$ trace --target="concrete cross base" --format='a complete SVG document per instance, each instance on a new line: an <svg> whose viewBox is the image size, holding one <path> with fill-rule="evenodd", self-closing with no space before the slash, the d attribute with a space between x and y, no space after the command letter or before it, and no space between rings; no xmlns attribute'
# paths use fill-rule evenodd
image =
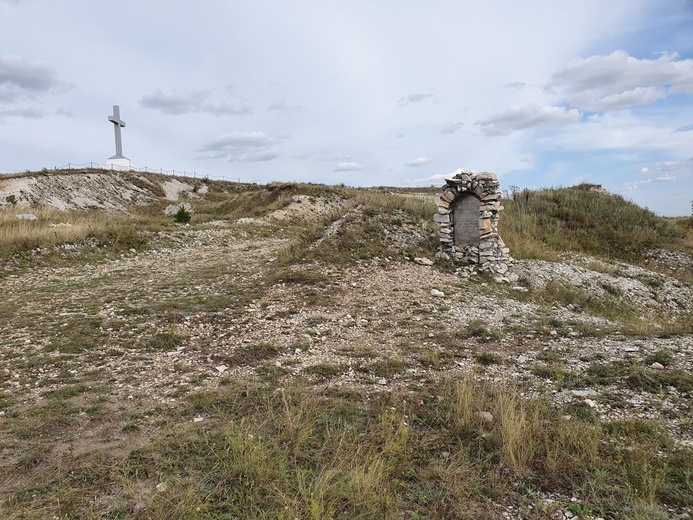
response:
<svg viewBox="0 0 693 520"><path fill-rule="evenodd" d="M133 169L131 160L125 157L121 156L122 157L112 157L108 159L106 163L102 168L110 170L125 171L129 171Z"/></svg>

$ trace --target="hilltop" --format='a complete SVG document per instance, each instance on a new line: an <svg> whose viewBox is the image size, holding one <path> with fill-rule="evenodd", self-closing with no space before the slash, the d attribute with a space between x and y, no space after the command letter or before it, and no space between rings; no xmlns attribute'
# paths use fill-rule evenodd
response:
<svg viewBox="0 0 693 520"><path fill-rule="evenodd" d="M515 259L518 284L499 284L481 275L462 280L449 263L426 265L436 249L434 191L283 183L253 185L160 176L87 171L33 174L0 179L0 268L0 452L0 511L4 518L87 517L145 518L685 518L691 507L693 356L693 245L689 219L663 219L618 197L576 187L533 192L506 202L499 228ZM173 202L190 204L192 221L180 225L162 211ZM32 212L36 221L16 220L15 214Z"/></svg>
<svg viewBox="0 0 693 520"><path fill-rule="evenodd" d="M126 172L111 172L98 169L88 170L61 170L0 176L0 209L15 206L19 208L54 208L62 211L85 210L96 210L125 212L133 206L145 206L162 199L177 201L182 194L189 194L201 190L201 194L206 193L207 185L192 179L171 177L146 173Z"/></svg>

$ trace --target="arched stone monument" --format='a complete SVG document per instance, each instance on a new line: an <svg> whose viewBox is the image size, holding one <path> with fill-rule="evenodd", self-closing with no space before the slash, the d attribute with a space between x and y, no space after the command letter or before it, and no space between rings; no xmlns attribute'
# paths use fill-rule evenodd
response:
<svg viewBox="0 0 693 520"><path fill-rule="evenodd" d="M457 263L474 265L480 271L504 276L512 267L512 259L509 252L498 232L499 213L503 208L500 201L502 196L496 175L492 173L475 173L470 171L458 170L451 177L447 178L437 202L438 208L434 219L439 225L440 244L436 253L436 259L451 260Z"/></svg>

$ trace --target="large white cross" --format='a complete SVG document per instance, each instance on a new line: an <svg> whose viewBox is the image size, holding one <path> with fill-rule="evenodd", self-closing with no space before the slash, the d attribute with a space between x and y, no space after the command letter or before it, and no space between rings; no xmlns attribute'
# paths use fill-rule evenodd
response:
<svg viewBox="0 0 693 520"><path fill-rule="evenodd" d="M121 127L126 127L125 122L120 119L120 113L118 105L113 105L113 115L108 117L108 120L114 124L116 153L111 159L123 158L122 149Z"/></svg>

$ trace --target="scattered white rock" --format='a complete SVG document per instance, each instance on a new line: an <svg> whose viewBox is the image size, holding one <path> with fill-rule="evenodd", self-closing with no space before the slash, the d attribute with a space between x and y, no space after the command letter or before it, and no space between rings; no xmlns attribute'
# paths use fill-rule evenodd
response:
<svg viewBox="0 0 693 520"><path fill-rule="evenodd" d="M415 259L414 257L414 262L420 265L426 266L430 266L434 265L434 261L431 260L426 258L416 257Z"/></svg>
<svg viewBox="0 0 693 520"><path fill-rule="evenodd" d="M168 205L164 210L164 214L168 216L172 216L176 214L180 209L182 207L190 214L194 213L194 211L191 204L186 202L182 202L184 203L172 204Z"/></svg>
<svg viewBox="0 0 693 520"><path fill-rule="evenodd" d="M22 220L38 220L38 217L34 214L17 214L15 219Z"/></svg>
<svg viewBox="0 0 693 520"><path fill-rule="evenodd" d="M440 298L445 297L445 293L439 290L435 289L431 289L430 294L431 296Z"/></svg>
<svg viewBox="0 0 693 520"><path fill-rule="evenodd" d="M216 370L220 375L227 371L228 367L224 364L220 365L215 367Z"/></svg>
<svg viewBox="0 0 693 520"><path fill-rule="evenodd" d="M487 423L493 423L494 419L493 415L490 412L486 411L480 411L476 413L477 418L479 418L482 422Z"/></svg>
<svg viewBox="0 0 693 520"><path fill-rule="evenodd" d="M240 218L236 220L237 225L238 224L242 224L249 225L247 224L262 225L267 225L269 224L265 221L261 219L249 217L243 217L245 218Z"/></svg>
<svg viewBox="0 0 693 520"><path fill-rule="evenodd" d="M658 362L653 362L650 366L650 368L658 370L660 370L664 369L664 365Z"/></svg>
<svg viewBox="0 0 693 520"><path fill-rule="evenodd" d="M572 395L576 396L577 397L585 397L597 395L597 391L593 389L585 389L583 390L571 390Z"/></svg>
<svg viewBox="0 0 693 520"><path fill-rule="evenodd" d="M194 423L198 423L203 421L205 419L202 417L197 416L199 417L195 417L193 420Z"/></svg>

